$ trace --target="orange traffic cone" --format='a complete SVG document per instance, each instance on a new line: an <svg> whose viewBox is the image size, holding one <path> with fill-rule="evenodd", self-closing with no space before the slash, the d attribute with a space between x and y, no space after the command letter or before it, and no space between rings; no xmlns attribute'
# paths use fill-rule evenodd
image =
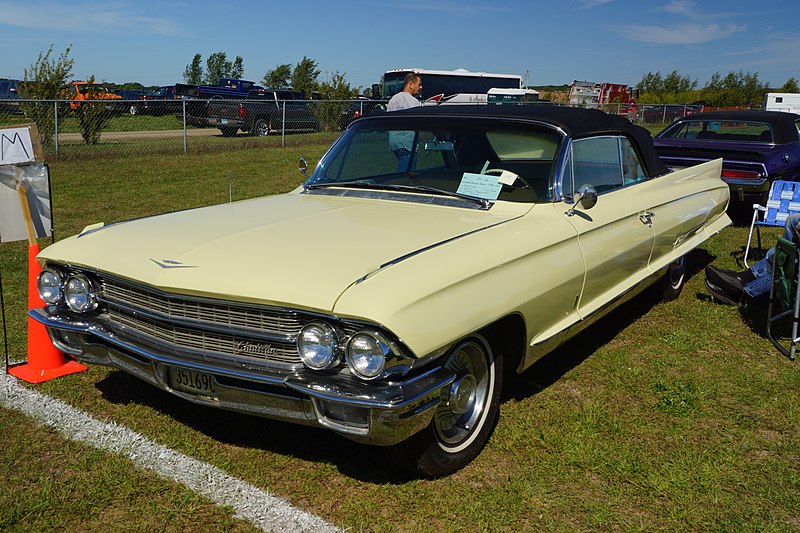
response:
<svg viewBox="0 0 800 533"><path fill-rule="evenodd" d="M28 316L28 362L8 369L9 373L29 383L40 383L58 377L87 370L87 367L73 360L66 360L64 356L51 342L47 333L45 326ZM36 257L40 251L38 244L30 244L28 254L28 309L41 307L45 305L39 296L36 281L41 269Z"/></svg>

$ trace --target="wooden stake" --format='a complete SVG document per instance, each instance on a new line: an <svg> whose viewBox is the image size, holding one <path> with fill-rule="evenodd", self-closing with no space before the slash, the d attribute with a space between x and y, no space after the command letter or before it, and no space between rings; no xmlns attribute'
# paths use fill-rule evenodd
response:
<svg viewBox="0 0 800 533"><path fill-rule="evenodd" d="M36 235L29 204L27 196L27 187L24 182L20 180L17 185L17 189L20 205L25 222L29 245L33 245L37 244Z"/></svg>

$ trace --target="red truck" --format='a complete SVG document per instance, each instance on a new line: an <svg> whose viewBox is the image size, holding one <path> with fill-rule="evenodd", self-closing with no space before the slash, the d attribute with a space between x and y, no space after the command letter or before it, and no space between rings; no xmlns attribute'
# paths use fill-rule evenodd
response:
<svg viewBox="0 0 800 533"><path fill-rule="evenodd" d="M569 99L569 105L591 108L600 108L608 112L628 116L636 116L636 96L638 96L638 89L622 84L604 82L600 83L574 80L570 88Z"/></svg>

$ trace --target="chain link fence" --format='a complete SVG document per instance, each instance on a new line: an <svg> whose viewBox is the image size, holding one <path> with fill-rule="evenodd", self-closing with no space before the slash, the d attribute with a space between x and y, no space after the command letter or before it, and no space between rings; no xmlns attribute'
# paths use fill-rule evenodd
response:
<svg viewBox="0 0 800 533"><path fill-rule="evenodd" d="M85 101L63 100L0 100L0 127L35 122L38 127L46 160L53 161L88 157L92 158L185 153L204 153L267 146L299 145L308 142L330 142L355 118L385 111L387 102L364 99L352 100L298 100L268 101L230 100L217 98L208 100L156 99ZM608 104L601 107L604 111L625 116L634 122L649 126L670 124L675 119L703 110L699 105L650 105Z"/></svg>
<svg viewBox="0 0 800 533"><path fill-rule="evenodd" d="M118 157L136 154L184 153L232 150L257 146L259 137L280 138L280 146L302 143L310 135L332 139L354 119L371 113L385 110L385 102L369 100L310 100L259 102L220 99L202 100L108 100L91 102L71 100L0 100L0 127L35 122L38 127L45 156L48 161L86 157ZM274 139L268 145L275 146Z"/></svg>

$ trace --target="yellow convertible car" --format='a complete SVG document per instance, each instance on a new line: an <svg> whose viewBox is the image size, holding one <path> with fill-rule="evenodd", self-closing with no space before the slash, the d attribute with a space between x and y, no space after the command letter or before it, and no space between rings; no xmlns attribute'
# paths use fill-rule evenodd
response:
<svg viewBox="0 0 800 533"><path fill-rule="evenodd" d="M303 185L290 193L105 225L94 225L45 249L38 257L45 267L37 283L46 306L29 312L46 326L56 347L85 363L111 365L191 402L327 429L361 442L384 446L397 463L427 478L451 474L474 459L490 437L497 420L504 373L519 372L616 305L656 282L665 298L677 298L684 280L686 254L731 222L726 215L730 189L720 179L720 160L670 173L657 158L649 133L622 118L594 110L538 106L452 106L414 108L355 120L327 152Z"/></svg>

